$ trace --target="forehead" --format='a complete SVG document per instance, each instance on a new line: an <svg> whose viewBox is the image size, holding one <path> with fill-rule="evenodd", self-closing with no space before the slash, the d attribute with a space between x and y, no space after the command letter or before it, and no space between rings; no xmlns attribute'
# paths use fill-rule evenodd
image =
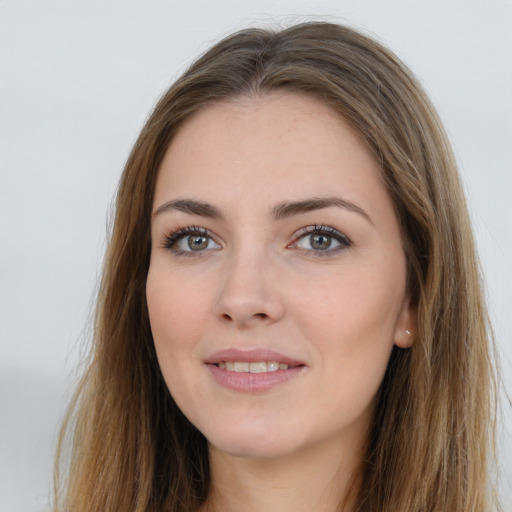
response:
<svg viewBox="0 0 512 512"><path fill-rule="evenodd" d="M329 196L335 191L368 203L375 201L375 195L387 196L379 168L364 144L339 114L315 98L291 93L274 94L258 97L245 97L209 105L198 111L182 125L167 151L160 167L156 190L155 203L183 196L232 202L238 197L248 201L252 198L257 202L300 199L304 196Z"/></svg>

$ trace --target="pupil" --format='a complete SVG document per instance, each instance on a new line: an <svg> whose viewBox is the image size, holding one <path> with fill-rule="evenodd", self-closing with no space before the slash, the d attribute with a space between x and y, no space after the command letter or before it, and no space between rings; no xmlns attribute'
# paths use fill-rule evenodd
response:
<svg viewBox="0 0 512 512"><path fill-rule="evenodd" d="M188 244L190 249L194 251L201 250L206 248L208 244L208 240L207 237L201 236L190 236L188 239Z"/></svg>
<svg viewBox="0 0 512 512"><path fill-rule="evenodd" d="M327 249L330 247L331 243L331 236L322 234L316 234L311 236L311 245L314 249L323 250Z"/></svg>

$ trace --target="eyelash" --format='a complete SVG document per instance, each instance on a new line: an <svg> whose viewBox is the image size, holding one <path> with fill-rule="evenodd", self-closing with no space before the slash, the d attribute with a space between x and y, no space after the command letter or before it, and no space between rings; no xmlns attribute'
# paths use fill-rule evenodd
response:
<svg viewBox="0 0 512 512"><path fill-rule="evenodd" d="M190 226L186 227L181 227L169 234L165 235L164 239L163 248L171 250L176 255L190 257L195 257L203 255L205 251L184 251L176 248L175 246L180 239L186 236L201 236L214 240L210 232L206 228L195 226Z"/></svg>
<svg viewBox="0 0 512 512"><path fill-rule="evenodd" d="M334 249L320 250L314 250L297 248L297 250L319 257L325 257L339 252L352 246L352 241L345 235L336 229L330 226L316 224L314 225L305 227L301 229L293 235L294 241L286 247L288 248L293 247L302 239L308 236L319 234L328 236L337 241L340 245ZM181 227L164 237L163 248L171 250L177 256L196 257L204 255L207 250L191 251L184 251L176 248L175 246L180 239L187 236L202 236L215 241L210 232L206 228L195 226L190 226L186 227Z"/></svg>
<svg viewBox="0 0 512 512"><path fill-rule="evenodd" d="M337 241L340 245L333 249L321 250L297 249L312 255L315 257L327 257L344 250L352 246L352 241L344 234L333 227L319 224L305 227L299 230L294 236L294 241L287 247L290 247L296 244L302 239L308 236L315 235L315 234L326 235Z"/></svg>

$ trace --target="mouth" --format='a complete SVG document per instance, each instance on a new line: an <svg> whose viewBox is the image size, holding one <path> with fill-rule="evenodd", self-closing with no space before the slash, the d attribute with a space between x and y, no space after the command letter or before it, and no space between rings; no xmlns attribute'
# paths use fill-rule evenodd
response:
<svg viewBox="0 0 512 512"><path fill-rule="evenodd" d="M274 372L280 370L286 370L291 367L287 364L276 361L259 361L255 362L239 361L222 361L214 365L219 368L234 372L245 373L261 373Z"/></svg>
<svg viewBox="0 0 512 512"><path fill-rule="evenodd" d="M264 349L249 349L228 348L216 352L206 358L204 362L229 371L248 373L261 373L270 372L303 366L307 366L303 362L272 350Z"/></svg>
<svg viewBox="0 0 512 512"><path fill-rule="evenodd" d="M266 350L251 350L227 349L215 353L204 361L214 378L218 383L231 389L242 392L261 392L266 391L303 373L306 368L306 364L274 351Z"/></svg>

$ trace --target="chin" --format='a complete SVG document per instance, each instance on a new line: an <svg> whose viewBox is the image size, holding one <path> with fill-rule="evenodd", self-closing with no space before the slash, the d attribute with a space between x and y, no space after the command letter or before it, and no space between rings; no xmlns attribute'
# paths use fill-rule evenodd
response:
<svg viewBox="0 0 512 512"><path fill-rule="evenodd" d="M285 457L294 451L291 447L279 445L268 441L263 443L245 440L236 439L227 441L215 443L210 443L210 445L219 451L236 458L257 459L276 459Z"/></svg>
<svg viewBox="0 0 512 512"><path fill-rule="evenodd" d="M231 429L227 429L224 425L220 431L216 432L209 431L204 433L211 447L219 451L234 457L258 459L273 459L285 457L295 452L300 451L305 443L303 438L297 438L287 429L274 425L263 428L254 428L254 425L247 425L247 429L239 425L235 428ZM283 434L287 431L287 435Z"/></svg>

